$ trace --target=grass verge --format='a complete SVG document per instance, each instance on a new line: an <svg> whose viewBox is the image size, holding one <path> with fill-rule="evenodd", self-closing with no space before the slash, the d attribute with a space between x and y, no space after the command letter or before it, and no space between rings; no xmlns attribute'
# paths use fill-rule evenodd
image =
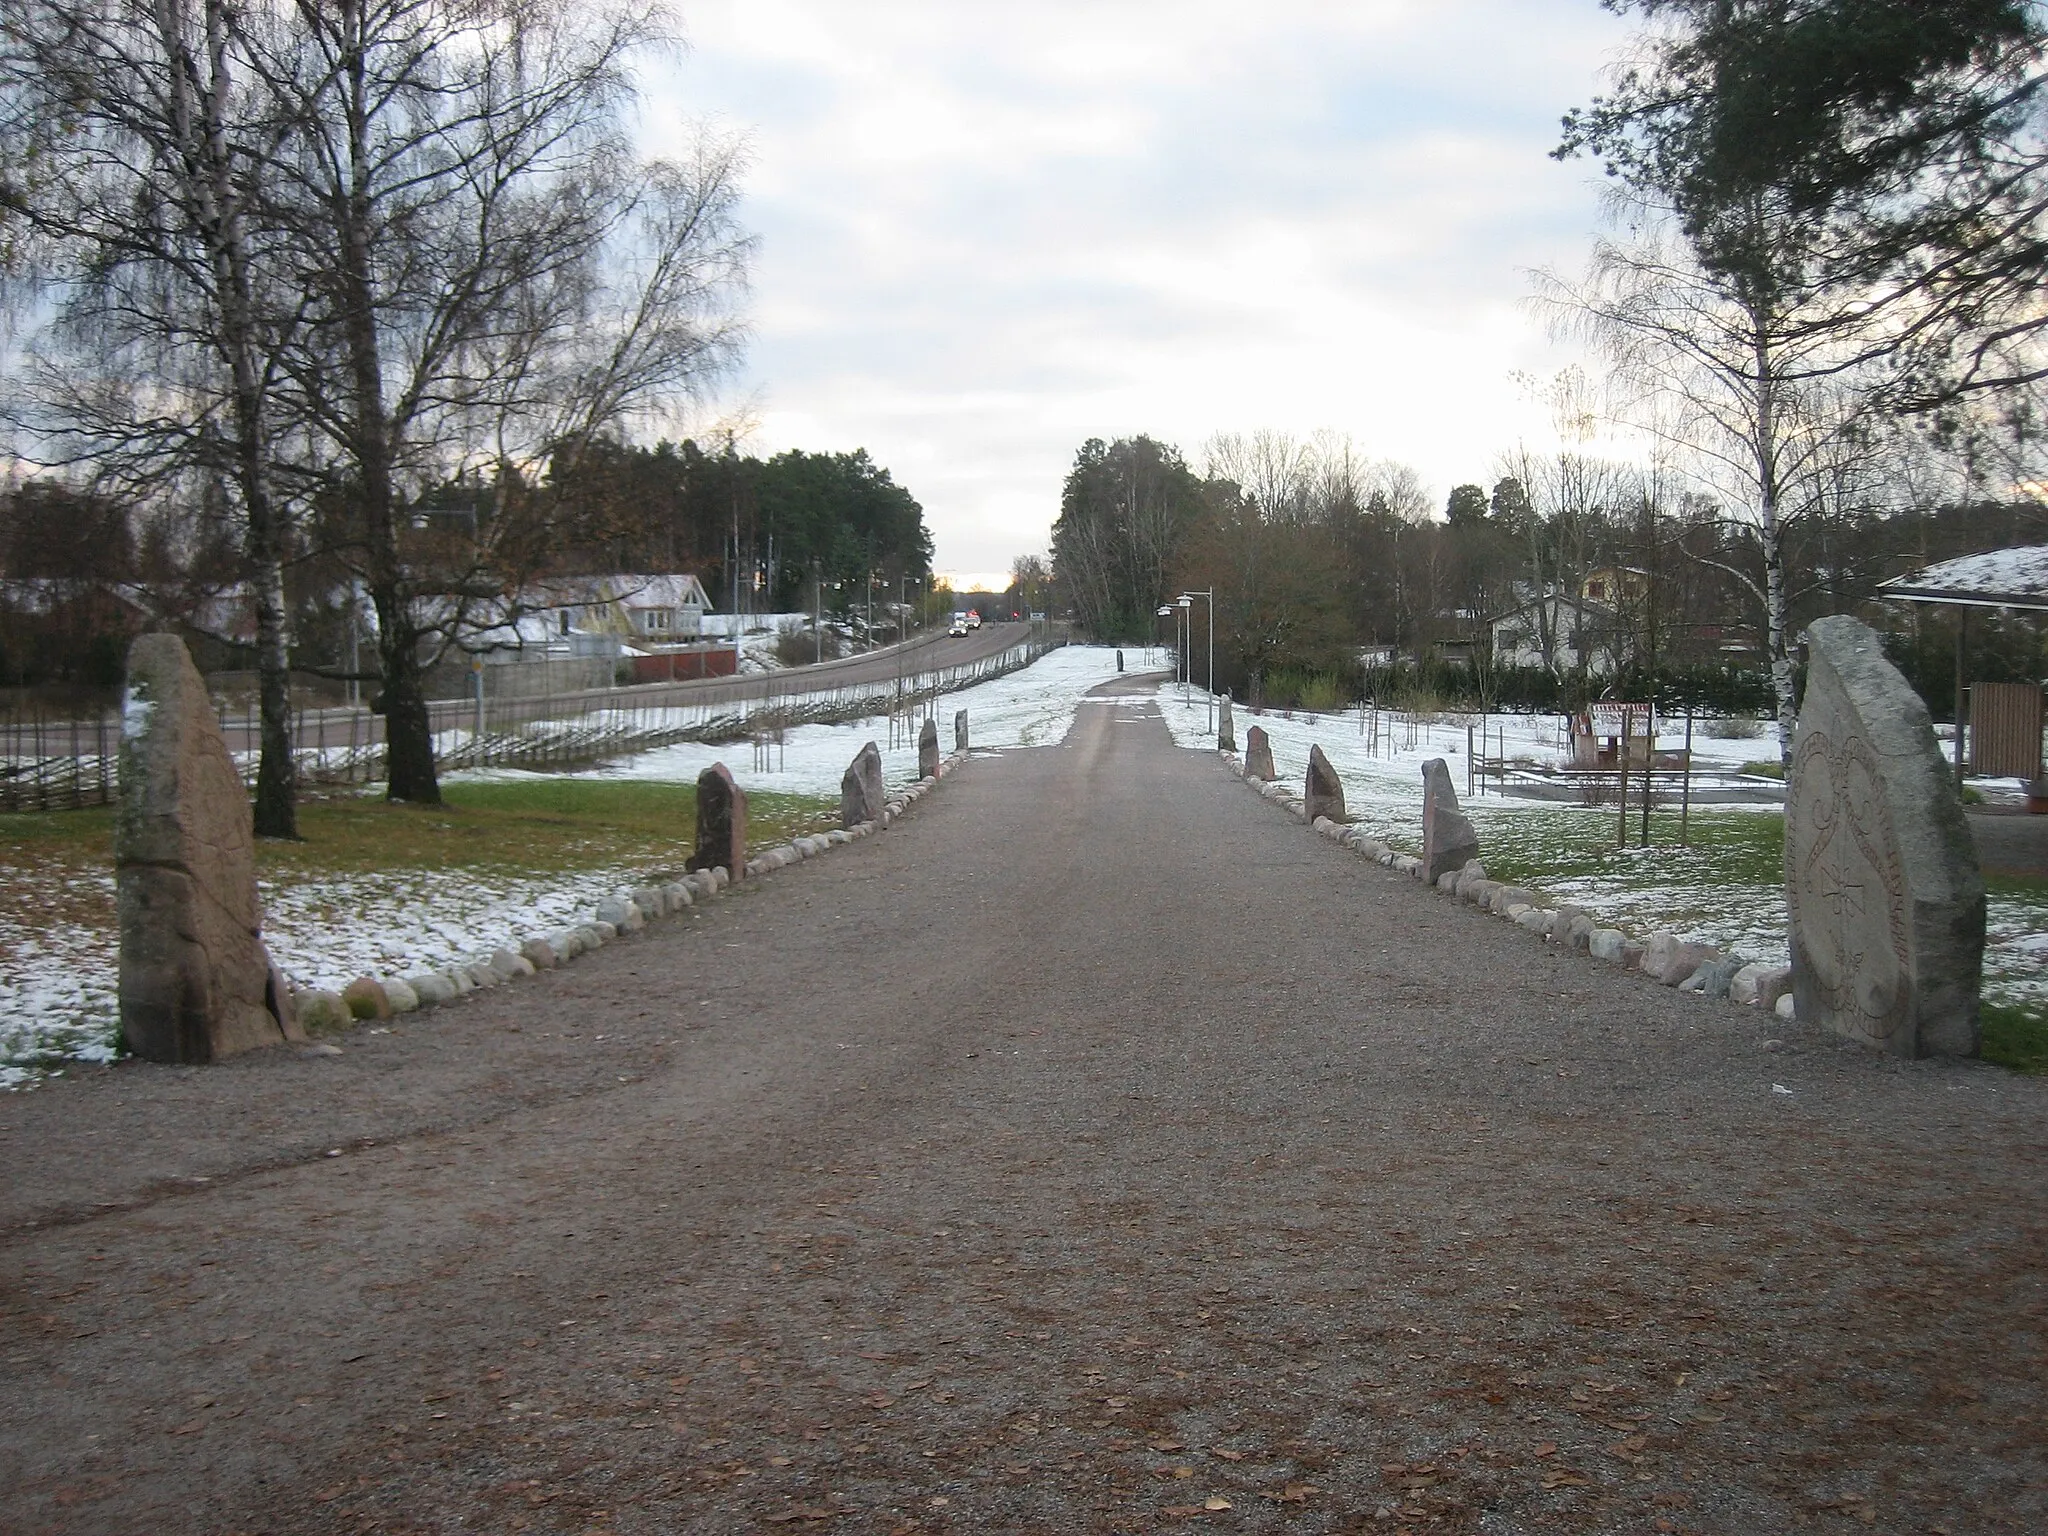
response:
<svg viewBox="0 0 2048 1536"><path fill-rule="evenodd" d="M553 778L523 781L448 784L442 806L404 805L360 794L308 797L300 805L301 842L258 842L256 868L264 881L316 883L324 878L417 870L474 871L481 877L566 873L622 866L645 875L680 872L695 843L694 786L642 782ZM107 928L113 923L112 811L104 809L0 815L0 861L9 876L0 886L0 924L34 931L52 923ZM836 825L836 805L821 799L763 792L749 796L750 842L763 847Z"/></svg>
<svg viewBox="0 0 2048 1536"><path fill-rule="evenodd" d="M2048 1074L2048 1008L1986 1001L1980 1006L1981 1054L1984 1059L2018 1072L2037 1075Z"/></svg>

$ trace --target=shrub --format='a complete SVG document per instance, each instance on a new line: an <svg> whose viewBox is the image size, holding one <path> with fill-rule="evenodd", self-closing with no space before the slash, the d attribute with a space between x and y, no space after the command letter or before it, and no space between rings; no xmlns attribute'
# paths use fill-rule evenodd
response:
<svg viewBox="0 0 2048 1536"><path fill-rule="evenodd" d="M1702 728L1704 734L1712 739L1725 740L1748 740L1761 738L1768 728L1766 722L1755 718L1742 716L1729 716L1711 719L1705 722Z"/></svg>
<svg viewBox="0 0 2048 1536"><path fill-rule="evenodd" d="M774 649L775 658L784 666L802 665L819 659L821 647L818 632L814 627L800 620L785 620L780 623ZM827 660L837 659L842 653L841 637L837 631L828 626L822 634L822 658Z"/></svg>

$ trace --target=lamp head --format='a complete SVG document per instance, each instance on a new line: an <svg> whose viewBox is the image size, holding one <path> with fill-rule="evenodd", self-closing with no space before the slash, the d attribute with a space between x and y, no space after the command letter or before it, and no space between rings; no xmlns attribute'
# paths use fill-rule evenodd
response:
<svg viewBox="0 0 2048 1536"><path fill-rule="evenodd" d="M1175 606L1184 609L1191 608L1193 599L1189 596L1183 593L1176 601Z"/></svg>
<svg viewBox="0 0 2048 1536"><path fill-rule="evenodd" d="M1157 615L1162 617L1167 616L1173 612L1173 608L1170 604L1166 606L1161 606L1157 611Z"/></svg>

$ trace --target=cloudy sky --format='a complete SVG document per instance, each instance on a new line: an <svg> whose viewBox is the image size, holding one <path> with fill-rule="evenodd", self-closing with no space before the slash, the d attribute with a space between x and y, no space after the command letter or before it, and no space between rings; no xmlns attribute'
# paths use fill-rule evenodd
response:
<svg viewBox="0 0 2048 1536"><path fill-rule="evenodd" d="M759 237L749 364L733 395L751 402L756 450L866 448L923 502L942 572L1002 573L1016 554L1045 550L1062 480L1082 440L1146 432L1179 444L1193 460L1216 430L1343 430L1366 452L1412 463L1441 496L1520 441L1548 442L1546 416L1510 375L1551 372L1572 359L1523 308L1528 267L1580 267L1599 216L1595 170L1547 159L1562 111L1589 99L1626 29L1591 0L683 0L689 52L652 81L646 128L657 149L703 118L751 143L745 218Z"/></svg>

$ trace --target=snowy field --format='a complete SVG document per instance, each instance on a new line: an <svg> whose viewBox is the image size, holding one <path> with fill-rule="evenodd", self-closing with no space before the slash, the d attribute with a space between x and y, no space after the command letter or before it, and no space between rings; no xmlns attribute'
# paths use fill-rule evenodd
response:
<svg viewBox="0 0 2048 1536"><path fill-rule="evenodd" d="M1665 926L1762 960L1785 957L1783 899L1774 874L1781 814L1775 806L1695 806L1693 848L1675 847L1672 817L1660 818L1650 850L1616 850L1616 811L1480 795L1465 801L1490 862L1559 900L1572 900L1637 933ZM355 976L441 969L563 925L648 871L624 863L538 879L460 870L408 870L263 884L266 939L277 962L297 984L337 987ZM9 871L9 900L0 911L0 1087L22 1086L64 1060L109 1060L116 1016L111 871L25 858ZM1352 819L1396 847L1419 851L1422 762L1444 756L1462 793L1467 739L1464 716L1429 723L1382 716L1377 744L1361 730L1358 713L1287 716L1236 711L1239 739L1253 722L1268 730L1281 776L1299 783L1312 744L1320 744L1342 779ZM723 761L744 787L836 802L841 774L863 742L876 741L892 788L915 779L914 726L892 744L887 718L791 729L765 769L756 770L749 745L676 745L602 765L577 776L690 784L712 761ZM966 708L977 753L1058 744L1088 689L1116 676L1115 653L1107 647L1066 646L1029 667L938 700L941 749L951 752L953 712ZM2048 1004L2048 895L1996 893L1992 896L1986 997ZM1489 752L1549 761L1560 754L1556 717L1488 716ZM1166 683L1155 696L1178 744L1206 751L1210 714L1201 691ZM1774 738L1719 739L1700 732L1694 742L1699 762L1730 768L1776 755ZM491 770L449 775L448 782L521 780L544 776ZM1140 647L1125 651L1133 673L1154 660Z"/></svg>
<svg viewBox="0 0 2048 1536"><path fill-rule="evenodd" d="M641 882L645 868L622 864L532 879L479 874L476 870L409 870L261 884L266 942L276 963L299 985L337 988L358 975L396 975L470 962L586 915L599 899ZM19 1087L41 1075L37 1063L111 1060L117 1016L112 870L28 861L9 870L9 900L0 913L0 1088ZM748 744L672 746L601 766L581 776L693 784L703 767L722 760L744 788L828 799L835 805L844 768L866 740L883 748L885 778L893 788L916 779L915 722L892 747L886 717L860 723L792 728L768 772L755 772ZM941 750L951 752L954 711L968 710L973 749L996 751L1059 743L1084 693L1116 673L1113 650L1075 645L1055 651L1029 667L938 700ZM445 782L542 778L508 769L449 774ZM55 913L84 914L89 920L52 920Z"/></svg>

